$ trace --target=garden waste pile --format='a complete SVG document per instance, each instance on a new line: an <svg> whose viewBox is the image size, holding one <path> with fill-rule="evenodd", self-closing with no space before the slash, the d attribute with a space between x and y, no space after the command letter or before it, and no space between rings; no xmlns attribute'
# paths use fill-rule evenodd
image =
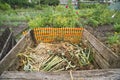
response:
<svg viewBox="0 0 120 80"><path fill-rule="evenodd" d="M58 43L42 43L38 44L35 48L27 47L25 51L18 54L18 64L20 64L16 66L16 69L20 71L52 71L56 72L58 71L75 70L84 70L93 69L94 67L91 63L93 59L92 54L90 53L92 53L90 49L81 43L76 45L77 44L73 44L68 42L62 42Z"/></svg>

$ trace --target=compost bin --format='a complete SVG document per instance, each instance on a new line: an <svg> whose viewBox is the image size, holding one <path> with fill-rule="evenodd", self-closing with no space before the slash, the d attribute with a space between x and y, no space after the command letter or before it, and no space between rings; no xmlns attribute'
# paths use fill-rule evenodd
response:
<svg viewBox="0 0 120 80"><path fill-rule="evenodd" d="M86 30L82 28L62 28L64 29L58 28L37 28L35 29L30 31L26 34L21 39L15 46L15 47L10 50L7 56L4 57L0 63L0 69L1 79L18 79L16 78L25 79L30 79L53 80L64 80L83 79L87 80L92 79L97 79L102 78L99 80L105 80L114 79L112 80L120 79L120 69L113 69L114 68L120 68L120 60L119 56L118 56L102 43ZM74 54L76 54L78 51L78 53L83 52L86 54L85 52L89 52L90 49L91 51L94 59L92 68L91 67L91 65L82 67L77 65L79 64L84 63L85 59L83 62L76 61L77 59L78 58L74 58ZM59 64L60 67L56 72L56 66L53 70L53 66L57 64L58 63L62 62L63 59L63 62L64 63ZM38 63L43 64L45 64L41 66L44 68L40 69L42 68L38 66L36 66L40 68L35 69L34 64L35 66L38 60ZM27 65L22 64L19 64L19 67L17 63L21 62L21 58L23 61L22 63L26 62L24 63ZM87 69L97 69L101 68L101 70L87 70ZM45 59L45 58L50 55L52 55L52 57L48 59L49 58ZM32 54L36 54L37 52L41 54L39 55L30 55ZM73 55L69 53L71 53L71 51L75 51ZM72 65L75 64L74 62L78 62L79 63L76 65ZM15 72L16 69L14 68L20 68L16 70L20 72ZM60 56L62 56L62 58L58 58L58 54ZM32 59L33 59L33 63L32 64L34 65L31 66ZM31 73L22 72L20 71L26 71ZM82 47L78 46L81 45L81 41L83 46ZM48 55L46 55L46 51L50 54ZM67 65L65 64L64 61L68 62ZM81 71L79 70L84 70L85 67L86 70L85 71ZM83 54L80 54L76 56L79 56ZM58 61L58 62L55 60L56 58ZM59 72L59 69L61 71L63 72ZM37 72L32 72L35 70ZM45 71L50 71L48 72L43 72ZM14 76L12 76L16 74L18 75ZM36 58L36 62L34 61L35 59ZM67 59L65 58L69 59L70 60L65 60ZM76 47L78 48L80 49L76 49ZM83 57L79 57L80 59ZM62 70L60 69L65 68ZM29 56L27 55L28 53L29 55ZM33 57L34 57L35 57L34 60ZM24 61L26 60L27 58L27 61ZM39 62L40 60L41 62L41 63ZM108 69L111 68L113 68L112 69ZM79 45L75 45L78 44L79 44ZM33 45L32 47L30 46ZM65 50L63 49L66 48ZM47 50L45 51L46 48ZM60 52L63 51L62 53ZM42 56L41 58L39 57ZM71 57L69 58L66 57ZM61 66L60 65L64 64ZM31 77L26 77L29 76ZM47 48L46 46L47 44ZM49 48L48 46L49 44ZM57 49L57 53L56 51ZM65 52L66 50L66 54ZM54 59L53 57L54 55ZM73 60L74 60L73 62L72 61ZM55 69L55 73L54 71Z"/></svg>

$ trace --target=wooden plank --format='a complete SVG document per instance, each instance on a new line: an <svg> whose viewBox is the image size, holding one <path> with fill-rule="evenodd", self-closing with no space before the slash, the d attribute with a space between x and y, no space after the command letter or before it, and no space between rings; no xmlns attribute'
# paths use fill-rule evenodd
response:
<svg viewBox="0 0 120 80"><path fill-rule="evenodd" d="M96 62L97 62L100 67L100 68L105 69L106 69L110 68L110 64L104 59L103 58L101 55L99 55L98 51L97 53L93 53L94 58Z"/></svg>
<svg viewBox="0 0 120 80"><path fill-rule="evenodd" d="M12 35L12 40L11 44L12 42L11 46L14 47L16 43L16 41L14 35Z"/></svg>
<svg viewBox="0 0 120 80"><path fill-rule="evenodd" d="M94 48L83 36L82 41L86 46L87 43L87 46L91 48L93 54L94 60L94 61L97 63L93 65L96 65L97 64L100 68L105 69L106 69L110 68L110 64L105 60L95 48Z"/></svg>
<svg viewBox="0 0 120 80"><path fill-rule="evenodd" d="M26 21L25 24L20 24L22 25L18 26L18 28L13 29L13 32L15 36L19 36L19 34L26 30L28 27ZM18 31L14 29L20 29Z"/></svg>
<svg viewBox="0 0 120 80"><path fill-rule="evenodd" d="M25 49L26 46L31 45L32 42L30 36L30 32L28 33L23 37L20 39L20 40L9 52L0 62L0 74L2 74L2 72L8 69L13 63L15 59L17 54L21 51Z"/></svg>
<svg viewBox="0 0 120 80"><path fill-rule="evenodd" d="M2 50L5 43L9 36L11 32L10 32L9 28L5 28L5 29L2 33L2 35L0 35L0 53L1 51Z"/></svg>
<svg viewBox="0 0 120 80"><path fill-rule="evenodd" d="M20 72L10 71L6 71L1 75L0 80L7 80L5 79L10 80L17 80L15 79L20 80L72 80L73 77L73 80L119 80L120 78L120 69L103 69L101 70L91 70L75 71L71 71L55 72Z"/></svg>
<svg viewBox="0 0 120 80"><path fill-rule="evenodd" d="M86 30L84 28L83 37L84 37L88 40L93 47L99 52L99 56L100 54L110 65L114 65L114 66L111 67L120 67L120 65L117 65L117 62L116 65L115 62L118 61L119 61L118 63L120 63L120 61L119 57L120 56L118 56L107 47L101 42L90 33ZM98 54L98 53L97 52L97 54Z"/></svg>
<svg viewBox="0 0 120 80"><path fill-rule="evenodd" d="M12 34L14 33L11 32L6 42L5 43L3 48L0 54L0 60L5 56L12 47L11 48L10 44L12 40Z"/></svg>

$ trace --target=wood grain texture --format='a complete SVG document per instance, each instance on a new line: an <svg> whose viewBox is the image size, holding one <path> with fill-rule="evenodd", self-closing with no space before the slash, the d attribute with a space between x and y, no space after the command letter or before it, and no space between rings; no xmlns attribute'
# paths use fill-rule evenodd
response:
<svg viewBox="0 0 120 80"><path fill-rule="evenodd" d="M1 51L2 50L4 45L10 34L11 33L9 28L5 28L5 29L2 30L4 31L0 31L0 53Z"/></svg>
<svg viewBox="0 0 120 80"><path fill-rule="evenodd" d="M92 52L93 58L94 56L94 61L92 61L96 63L93 65L97 68L107 69L110 68L110 64L105 60L95 48L87 41L85 40L87 39L83 38L82 41L85 45L86 43L88 47L89 46ZM97 66L98 64L98 68ZM85 42L84 43L84 41L85 41Z"/></svg>
<svg viewBox="0 0 120 80"><path fill-rule="evenodd" d="M7 80L5 79L10 80L71 80L70 71L58 72L17 72L13 71L13 72L6 71L1 75L0 80ZM75 71L71 71L71 72L73 79L74 80L120 80L120 69L103 69L101 70L91 70Z"/></svg>
<svg viewBox="0 0 120 80"><path fill-rule="evenodd" d="M83 35L83 39L84 38L93 46L92 49L93 47L96 51L95 50L97 57L99 55L102 57L100 58L101 57L97 58L100 59L96 61L98 61L97 63L101 62L100 61L103 62L101 61L102 59L105 60L109 65L110 63L110 67L113 68L120 68L120 57L118 56L112 51L101 42L90 33L88 31L84 29ZM102 68L104 68L103 66ZM107 68L106 66L105 68Z"/></svg>
<svg viewBox="0 0 120 80"><path fill-rule="evenodd" d="M16 43L15 39L12 32L11 32L8 37L7 40L6 40L2 50L1 51L0 56L0 60L9 52Z"/></svg>
<svg viewBox="0 0 120 80"><path fill-rule="evenodd" d="M0 56L0 60L5 56L10 49L8 48L10 48L10 44L12 40L12 33L10 33L8 38L4 45L2 50L1 51Z"/></svg>

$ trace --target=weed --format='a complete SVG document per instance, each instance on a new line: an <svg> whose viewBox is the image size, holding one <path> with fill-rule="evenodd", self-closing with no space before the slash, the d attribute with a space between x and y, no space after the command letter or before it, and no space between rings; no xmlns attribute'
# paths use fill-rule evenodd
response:
<svg viewBox="0 0 120 80"><path fill-rule="evenodd" d="M117 33L116 33L112 36L108 37L108 43L112 44L119 43L120 43L120 35Z"/></svg>
<svg viewBox="0 0 120 80"><path fill-rule="evenodd" d="M120 32L120 24L116 23L115 25L114 23L114 27L115 31Z"/></svg>

